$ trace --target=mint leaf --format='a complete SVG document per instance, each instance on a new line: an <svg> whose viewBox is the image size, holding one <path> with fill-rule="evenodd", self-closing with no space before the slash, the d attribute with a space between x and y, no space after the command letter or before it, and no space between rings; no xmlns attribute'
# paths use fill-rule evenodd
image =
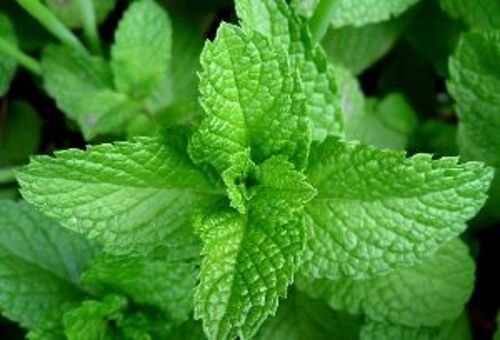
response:
<svg viewBox="0 0 500 340"><path fill-rule="evenodd" d="M195 318L202 319L205 332L210 339L248 338L253 336L268 316L276 311L279 297L284 297L288 286L291 282L305 243L305 233L303 221L300 217L285 225L280 225L271 220L258 220L250 211L248 215L241 215L234 211L222 208L198 217L195 227L204 243L200 276L200 283L195 294Z"/></svg>
<svg viewBox="0 0 500 340"><path fill-rule="evenodd" d="M390 272L396 268L421 262L423 257L432 254L443 244L454 238L465 230L467 220L473 217L484 203L493 174L492 170L479 163L457 164L457 158L443 158L439 160L432 160L430 155L420 154L406 159L404 152L385 151L355 143L346 143L330 138L312 151L310 165L306 173L311 184L318 190L318 194L306 209L310 235L304 258L304 270L314 277L337 278L347 276L361 278Z"/></svg>
<svg viewBox="0 0 500 340"><path fill-rule="evenodd" d="M497 13L500 13L500 3L495 0L440 0L441 7L454 18L460 19L473 29L500 29L500 18Z"/></svg>
<svg viewBox="0 0 500 340"><path fill-rule="evenodd" d="M121 142L91 147L85 151L71 150L56 152L56 158L43 156L33 158L31 164L18 173L18 180L21 185L24 197L49 215L55 218L67 227L101 243L111 253L150 252L156 247L179 243L186 246L196 242L188 223L193 210L201 207L221 194L205 177L202 173L194 169L185 152L185 144L179 143L172 137L168 140L162 137L142 137L130 142Z"/></svg>
<svg viewBox="0 0 500 340"><path fill-rule="evenodd" d="M392 93L379 100L374 98L370 98L366 101L364 114L350 117L346 119L346 136L348 139L355 140L382 148L401 150L406 149L409 140L417 126L417 115L413 109L402 94L398 93Z"/></svg>
<svg viewBox="0 0 500 340"><path fill-rule="evenodd" d="M109 133L120 133L128 121L138 114L139 109L137 104L130 100L126 95L113 91L111 70L103 59L91 56L77 50L64 46L50 46L44 50L42 58L42 65L44 77L44 85L49 95L55 99L58 107L79 124L80 128L87 139L91 139L100 134Z"/></svg>
<svg viewBox="0 0 500 340"><path fill-rule="evenodd" d="M64 315L64 332L68 340L79 340L94 339L111 340L115 338L116 332L108 322L115 321L121 318L121 314L123 310L127 305L127 300L122 297L114 295L104 297L103 301L88 300L84 302L78 307L68 312Z"/></svg>
<svg viewBox="0 0 500 340"><path fill-rule="evenodd" d="M414 328L388 323L381 323L368 320L361 329L360 340L398 340L402 339L409 340L468 340L472 339L471 333L469 327L469 320L468 320L465 312L463 312L461 316L454 320L446 322L437 327L426 327Z"/></svg>
<svg viewBox="0 0 500 340"><path fill-rule="evenodd" d="M322 41L322 45L326 53L331 61L342 65L357 75L370 67L378 60L391 50L405 27L406 20L396 19L378 23L366 25L359 27L347 26L339 28L330 28Z"/></svg>
<svg viewBox="0 0 500 340"><path fill-rule="evenodd" d="M83 26L81 13L78 4L78 0L68 0L64 1L56 0L44 0L48 8L67 26L71 28L80 28ZM117 0L85 0L88 1L92 1L95 11L96 21L99 23L103 22L115 6Z"/></svg>
<svg viewBox="0 0 500 340"><path fill-rule="evenodd" d="M53 221L41 214L25 203L17 203L10 201L0 201L0 309L3 315L12 320L19 322L23 327L34 328L42 321L62 312L65 304L76 302L85 295L79 284L79 276L90 259L97 253L97 249L93 244L62 228Z"/></svg>
<svg viewBox="0 0 500 340"><path fill-rule="evenodd" d="M5 120L0 128L0 166L20 164L27 161L29 156L36 153L40 143L42 123L40 118L37 113L30 104L20 101L13 101L8 107ZM21 144L19 140L23 141Z"/></svg>
<svg viewBox="0 0 500 340"><path fill-rule="evenodd" d="M327 340L331 339L354 340L358 340L361 323L361 320L357 317L349 315L345 313L334 311L321 301L311 299L302 293L292 290L287 299L281 302L276 315L266 321L255 338L263 340L300 340L304 339L315 340Z"/></svg>
<svg viewBox="0 0 500 340"><path fill-rule="evenodd" d="M260 162L275 154L280 154L290 157L299 167L304 165L309 141L306 124L296 112L296 84L293 72L290 68L287 54L281 49L271 44L266 38L255 32L246 32L234 26L222 24L218 31L215 41L206 45L201 57L202 71L200 78L201 104L207 115L191 139L190 152L193 159L199 163L205 162L212 165L221 172L230 167L231 155L250 149L253 161Z"/></svg>
<svg viewBox="0 0 500 340"><path fill-rule="evenodd" d="M361 26L372 23L384 21L401 14L420 1L418 0L386 0L382 2L373 2L373 0L336 0L336 4L331 23L333 27L352 26ZM302 15L308 18L312 16L320 0L292 0L292 4L297 11Z"/></svg>
<svg viewBox="0 0 500 340"><path fill-rule="evenodd" d="M448 83L448 87L456 102L456 107L459 120L458 141L462 154L468 159L480 160L500 169L500 141L498 137L498 130L500 126L500 100L497 95L500 84L500 67L497 63L500 57L500 33L496 32L488 33L470 33L463 35L455 52L450 62L450 69L451 79Z"/></svg>
<svg viewBox="0 0 500 340"><path fill-rule="evenodd" d="M111 50L111 63L114 74L114 82L118 90L128 94L135 98L143 98L149 96L160 84L168 70L171 56L172 38L172 30L170 20L165 10L151 0L141 0L131 4L124 15L115 34L115 42Z"/></svg>
<svg viewBox="0 0 500 340"><path fill-rule="evenodd" d="M288 162L283 156L277 156L270 159L261 164L257 170L256 179L258 186L254 187L251 193L250 209L256 218L274 221L280 224L287 223L294 216L301 212L304 207L316 194L316 190L308 183L305 175L295 170L292 164Z"/></svg>
<svg viewBox="0 0 500 340"><path fill-rule="evenodd" d="M15 59L0 52L0 97L2 97L8 90L15 73L17 64ZM7 16L0 12L0 37L9 43L13 44L17 44L17 40L13 25Z"/></svg>
<svg viewBox="0 0 500 340"><path fill-rule="evenodd" d="M107 254L94 260L87 271L83 273L82 282L100 294L119 293L127 296L135 302L157 308L168 313L173 318L177 320L187 320L189 314L192 309L193 292L197 277L196 263L191 261L175 260L177 259L131 256L114 256Z"/></svg>
<svg viewBox="0 0 500 340"><path fill-rule="evenodd" d="M386 321L411 327L426 326L439 326L442 322L454 319L459 316L472 292L474 281L474 263L468 252L467 248L460 240L455 240L443 246L431 257L417 265L397 270L387 275L379 276L364 280L340 279L335 281L327 280L313 280L306 278L299 280L299 286L307 290L313 297L324 298L332 308L344 310L354 314L365 314L374 320L381 322Z"/></svg>
<svg viewBox="0 0 500 340"><path fill-rule="evenodd" d="M327 60L323 50L319 47L314 46L308 32L303 24L283 0L260 0L256 1L238 0L236 4L236 10L243 28L255 30L269 38L278 46L284 46L288 51L292 67L298 72L302 81L305 98L305 111L313 126L313 140L323 141L327 135L342 135L343 122L339 106L333 66Z"/></svg>

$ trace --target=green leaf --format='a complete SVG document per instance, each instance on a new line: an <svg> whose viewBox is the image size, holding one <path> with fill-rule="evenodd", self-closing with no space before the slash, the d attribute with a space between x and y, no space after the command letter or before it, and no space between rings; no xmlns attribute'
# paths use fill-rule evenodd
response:
<svg viewBox="0 0 500 340"><path fill-rule="evenodd" d="M357 75L371 66L388 52L394 45L399 37L405 26L405 21L400 19L396 19L378 23L366 25L359 27L347 26L339 28L330 28L322 41L322 45L326 53L331 61L342 65Z"/></svg>
<svg viewBox="0 0 500 340"><path fill-rule="evenodd" d="M498 136L500 125L500 99L497 92L500 87L500 67L497 62L500 58L500 32L491 32L489 33L470 33L463 35L455 52L450 62L451 79L448 83L448 87L456 102L456 108L459 119L458 141L461 152L465 158L483 161L495 167L500 169L500 140Z"/></svg>
<svg viewBox="0 0 500 340"><path fill-rule="evenodd" d="M334 68L327 60L323 50L319 47L314 46L305 25L297 18L293 12L283 0L260 0L256 1L238 0L236 4L236 10L242 26L247 29L255 30L272 40L276 46L284 46L288 51L292 67L298 72L302 81L305 98L305 111L313 126L313 140L323 141L327 135L342 135L343 119L339 107L339 101L335 79Z"/></svg>
<svg viewBox="0 0 500 340"><path fill-rule="evenodd" d="M439 326L442 322L455 319L462 311L472 292L474 284L474 263L465 245L460 240L455 240L443 246L432 256L421 263L414 266L400 269L387 275L379 276L363 280L353 280L349 278L345 278L334 281L328 280L317 280L303 279L299 280L299 286L306 290L312 296L318 298L324 298L332 308L344 310L354 314L364 314L374 320L381 322L385 321L412 327L427 326Z"/></svg>
<svg viewBox="0 0 500 340"><path fill-rule="evenodd" d="M81 28L83 25L77 0L44 0L48 8L67 26L71 28ZM95 10L96 20L99 23L103 22L109 14L114 8L117 0L85 0L88 1L93 1Z"/></svg>
<svg viewBox="0 0 500 340"><path fill-rule="evenodd" d="M200 63L200 56L204 43L203 38L198 30L189 22L178 16L171 18L173 31L172 53L171 67L159 87L147 100L147 107L151 112L155 112L158 120L166 120L169 124L172 116L174 116L177 110L182 111L182 118L189 118L200 110L198 103L198 80L197 73Z"/></svg>
<svg viewBox="0 0 500 340"><path fill-rule="evenodd" d="M20 101L15 101L9 104L6 114L6 117L3 128L0 128L0 166L9 165L16 165L27 161L29 156L37 152L40 143L42 122L36 111L28 103Z"/></svg>
<svg viewBox="0 0 500 340"><path fill-rule="evenodd" d="M302 293L292 290L287 299L281 302L276 315L269 319L262 327L256 337L256 339L263 340L301 340L305 339L312 340L357 340L359 336L361 321L358 317L352 316L342 312L333 311L323 301L310 299Z"/></svg>
<svg viewBox="0 0 500 340"><path fill-rule="evenodd" d="M16 203L12 201L0 201L0 309L3 315L10 319L19 322L23 327L33 328L47 318L51 318L64 310L64 304L77 302L85 295L79 284L79 276L83 269L89 261L97 252L95 245L64 229L25 203Z"/></svg>
<svg viewBox="0 0 500 340"><path fill-rule="evenodd" d="M66 113L68 117L76 121L87 139L91 139L100 134L109 133L122 133L126 123L132 118L137 115L139 110L138 105L129 99L126 95L113 91L111 70L103 59L91 56L72 48L64 46L50 46L43 51L42 64L45 87L50 96L54 98L59 108Z"/></svg>
<svg viewBox="0 0 500 340"><path fill-rule="evenodd" d="M203 174L195 169L185 154L185 144L162 137L142 137L130 142L121 142L90 147L86 151L72 150L56 152L56 158L42 156L33 158L29 166L18 173L18 178L24 197L49 215L55 218L65 226L101 243L110 253L151 252L155 247L179 244L186 246L197 242L188 223L193 210L223 194L208 181Z"/></svg>
<svg viewBox="0 0 500 340"><path fill-rule="evenodd" d="M420 1L418 0L385 0L382 2L373 2L373 0L329 0L336 1L331 23L333 27L353 26L357 27L372 23L384 21L401 14ZM312 16L320 0L292 0L292 4L297 11L302 15L308 18Z"/></svg>
<svg viewBox="0 0 500 340"><path fill-rule="evenodd" d="M11 82L15 74L17 65L16 60L9 56L4 55L0 51L0 98L8 91ZM8 42L13 44L17 44L17 40L13 25L7 16L0 12L0 37Z"/></svg>
<svg viewBox="0 0 500 340"><path fill-rule="evenodd" d="M405 158L405 152L386 151L355 143L346 143L330 138L312 151L310 165L306 173L311 184L318 190L318 194L306 209L310 235L304 258L304 270L314 277L335 279L346 276L361 278L390 272L396 268L421 262L423 257L431 255L443 244L454 238L466 229L465 222L476 214L483 204L493 175L492 169L476 162L457 164L457 158L445 158L433 161L430 155L418 154L410 158Z"/></svg>
<svg viewBox="0 0 500 340"><path fill-rule="evenodd" d="M64 322L64 331L68 340L84 340L91 339L110 340L115 339L115 331L109 322L121 319L123 310L127 305L127 300L122 297L114 295L104 297L103 301L89 300L85 301L78 307L66 313L63 318Z"/></svg>
<svg viewBox="0 0 500 340"><path fill-rule="evenodd" d="M285 225L278 224L273 221L259 220L250 210L248 215L242 215L233 210L225 210L223 208L199 217L196 223L196 228L205 244L202 253L203 258L201 266L200 283L195 294L195 318L203 320L204 329L209 339L251 338L267 317L275 312L278 306L278 299L286 295L287 287L291 282L299 261L299 257L305 245L305 233L303 221L300 217Z"/></svg>
<svg viewBox="0 0 500 340"><path fill-rule="evenodd" d="M355 140L382 148L401 150L406 149L410 137L414 132L417 126L417 116L413 109L407 101L404 96L398 93L392 93L381 99L370 99L366 101L364 114L357 116L351 116L346 119L346 139Z"/></svg>
<svg viewBox="0 0 500 340"><path fill-rule="evenodd" d="M279 224L285 224L294 216L301 212L305 205L315 197L317 191L308 183L305 175L295 170L292 164L287 161L283 156L276 156L266 161L257 169L256 180L258 185L251 189L250 195L251 199L249 204L252 213L256 218L273 221Z"/></svg>
<svg viewBox="0 0 500 340"><path fill-rule="evenodd" d="M206 45L201 57L202 71L200 78L201 104L206 113L206 117L192 138L190 146L190 154L197 163L205 162L214 166L218 171L222 172L231 166L231 155L250 149L253 161L260 162L276 154L284 155L295 161L299 167L303 166L308 153L309 142L307 125L296 111L297 105L296 81L285 51L271 44L266 38L255 32L245 32L237 27L224 24L219 29L215 41Z"/></svg>
<svg viewBox="0 0 500 340"><path fill-rule="evenodd" d="M473 29L500 29L500 18L497 13L500 13L500 3L496 0L440 0L440 3L443 9L454 18L460 19Z"/></svg>
<svg viewBox="0 0 500 340"><path fill-rule="evenodd" d="M438 327L426 327L414 328L388 323L381 323L368 320L361 329L360 340L398 340L402 339L409 340L468 340L472 339L471 333L469 327L469 319L468 321L465 311L460 317L452 321L445 322Z"/></svg>
<svg viewBox="0 0 500 340"><path fill-rule="evenodd" d="M166 312L174 319L183 321L188 319L188 315L192 309L193 292L196 284L197 275L196 262L176 259L132 256L114 256L107 254L94 260L82 277L82 283L100 294L117 293L125 295L136 303L158 308Z"/></svg>
<svg viewBox="0 0 500 340"><path fill-rule="evenodd" d="M111 63L114 75L114 82L118 90L139 99L151 95L167 74L170 65L172 42L172 30L170 20L165 10L151 0L141 0L131 4L124 15L115 34L115 42L111 50Z"/></svg>

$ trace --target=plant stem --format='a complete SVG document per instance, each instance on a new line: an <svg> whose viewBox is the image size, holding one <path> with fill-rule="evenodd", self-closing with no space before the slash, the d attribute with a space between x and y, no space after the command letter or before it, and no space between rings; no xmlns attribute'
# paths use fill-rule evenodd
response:
<svg viewBox="0 0 500 340"><path fill-rule="evenodd" d="M18 4L26 10L29 14L35 18L50 32L63 43L81 50L85 50L85 48L80 41L53 13L44 5L38 0L17 0Z"/></svg>
<svg viewBox="0 0 500 340"><path fill-rule="evenodd" d="M17 168L0 168L0 184L5 184L15 182L16 180L15 173L15 169Z"/></svg>
<svg viewBox="0 0 500 340"><path fill-rule="evenodd" d="M42 68L40 64L37 60L26 54L16 46L0 36L0 52L13 58L21 65L32 72L38 75L42 74Z"/></svg>
<svg viewBox="0 0 500 340"><path fill-rule="evenodd" d="M311 34L313 43L316 44L320 42L326 33L330 24L333 15L335 10L336 0L320 0L320 1L315 10L313 16L309 20L309 27Z"/></svg>
<svg viewBox="0 0 500 340"><path fill-rule="evenodd" d="M96 16L95 11L94 0L77 0L77 3L83 25L85 36L90 47L93 52L100 54L102 54L102 47L99 35L97 29Z"/></svg>

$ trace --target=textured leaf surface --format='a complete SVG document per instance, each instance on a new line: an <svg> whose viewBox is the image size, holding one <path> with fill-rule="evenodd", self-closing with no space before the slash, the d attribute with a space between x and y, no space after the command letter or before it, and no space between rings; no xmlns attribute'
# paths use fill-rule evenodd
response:
<svg viewBox="0 0 500 340"><path fill-rule="evenodd" d="M360 319L342 312L335 312L322 301L310 299L302 293L294 291L285 300L281 301L276 315L266 321L257 335L255 339L264 340L301 340L305 339L312 340L358 340L359 334L361 323Z"/></svg>
<svg viewBox="0 0 500 340"><path fill-rule="evenodd" d="M13 58L0 53L0 97L2 97L8 90L12 79L15 73L17 63ZM1 12L0 13L0 37L9 43L13 44L17 44L17 39L15 33L14 28L8 17Z"/></svg>
<svg viewBox="0 0 500 340"><path fill-rule="evenodd" d="M268 316L276 311L279 297L284 297L297 266L300 254L303 249L305 241L304 223L300 219L281 226L271 221L257 220L250 210L249 215L241 215L234 211L220 210L198 218L197 229L205 245L202 253L203 257L200 276L200 283L195 294L195 317L203 320L204 330L210 339L248 338L254 335Z"/></svg>
<svg viewBox="0 0 500 340"><path fill-rule="evenodd" d="M115 339L115 331L110 322L121 318L121 313L127 304L127 300L119 296L106 296L102 301L87 300L83 302L80 306L68 312L64 316L64 332L68 340L84 340L91 339L110 340Z"/></svg>
<svg viewBox="0 0 500 340"><path fill-rule="evenodd" d="M330 0L336 1L335 8L332 18L332 26L336 27L349 26L361 26L372 23L384 21L401 14L420 0L386 0L382 1L372 0ZM312 16L320 0L292 0L292 3L301 15L308 17Z"/></svg>
<svg viewBox="0 0 500 340"><path fill-rule="evenodd" d="M440 0L440 3L443 9L453 17L463 21L472 28L483 29L500 29L500 16L497 14L500 13L500 3L496 0Z"/></svg>
<svg viewBox="0 0 500 340"><path fill-rule="evenodd" d="M194 262L163 258L146 258L135 256L115 256L107 255L99 258L91 264L90 268L83 274L82 282L102 294L111 293L119 293L130 297L134 302L155 307L167 312L172 317L178 320L185 320L192 309L193 292L196 284L197 273Z"/></svg>
<svg viewBox="0 0 500 340"><path fill-rule="evenodd" d="M332 138L313 150L307 175L311 184L318 190L318 194L306 209L310 235L304 258L304 268L311 276L335 279L344 276L364 277L390 272L396 267L419 263L424 256L428 256L437 250L441 245L459 235L466 227L465 222L476 214L486 199L486 192L493 176L492 170L479 163L473 162L459 165L456 158L443 158L439 160L431 160L431 155L419 154L407 159L403 152L386 151L354 143L344 143Z"/></svg>
<svg viewBox="0 0 500 340"><path fill-rule="evenodd" d="M168 71L171 56L172 38L172 29L168 14L157 4L151 0L142 0L131 4L120 22L115 35L115 42L111 50L113 74L115 84L118 90L129 94L135 98L142 98L148 96L158 87Z"/></svg>
<svg viewBox="0 0 500 340"><path fill-rule="evenodd" d="M341 279L336 281L324 280L317 280L311 283L301 282L300 285L305 287L312 296L324 298L335 309L346 310L354 314L364 314L375 320L382 322L386 321L413 327L426 326L438 326L443 322L457 318L463 309L472 292L474 281L474 263L468 252L467 248L460 240L454 240L441 248L438 252L418 265L397 270L389 274L364 280Z"/></svg>
<svg viewBox="0 0 500 340"><path fill-rule="evenodd" d="M500 140L498 132L500 128L500 98L498 90L500 86L500 66L498 62L500 58L500 32L491 33L469 33L464 35L450 63L451 79L448 84L449 89L456 101L456 107L459 118L459 125L458 140L460 149L466 158L484 161L500 169Z"/></svg>
<svg viewBox="0 0 500 340"><path fill-rule="evenodd" d="M244 28L255 30L272 40L274 44L287 48L291 61L292 66L300 75L305 96L305 111L313 125L313 140L322 140L328 135L342 135L343 122L339 106L333 66L327 62L325 54L321 48L313 46L309 34L302 23L283 0L260 0L256 1L244 0L237 0L236 5L236 10Z"/></svg>
<svg viewBox="0 0 500 340"><path fill-rule="evenodd" d="M157 246L165 246L169 244L179 244L187 245L196 241L187 222L193 210L220 193L207 180L202 173L195 170L185 154L185 146L177 144L162 137L143 137L131 142L121 142L90 147L87 151L71 150L57 152L55 158L43 156L33 158L31 164L18 174L24 197L43 211L60 221L63 225L103 244L107 250L114 253L143 252L150 252Z"/></svg>
<svg viewBox="0 0 500 340"><path fill-rule="evenodd" d="M307 128L293 109L295 102L295 80L285 51L269 43L266 38L255 32L245 32L234 26L223 24L219 29L215 41L206 45L201 57L202 71L200 78L201 104L207 115L192 139L190 149L192 157L198 162L208 162L221 172L230 167L231 155L245 151L250 148L252 159L257 162L262 161L275 154L282 154L303 164L308 148Z"/></svg>
<svg viewBox="0 0 500 340"><path fill-rule="evenodd" d="M138 114L138 106L124 94L115 92L113 88L111 71L106 62L102 59L85 54L72 48L61 46L50 46L43 51L42 64L45 87L50 96L54 98L58 106L70 118L76 121L87 139L91 139L99 134L121 132L125 123Z"/></svg>
<svg viewBox="0 0 500 340"><path fill-rule="evenodd" d="M58 224L39 213L25 203L17 203L10 201L0 201L0 309L3 315L18 322L24 327L33 328L44 319L53 315L62 310L64 304L78 301L83 295L82 289L78 286L80 274L89 260L94 256L97 251L96 247L77 235L62 228Z"/></svg>
<svg viewBox="0 0 500 340"><path fill-rule="evenodd" d="M437 327L422 327L418 328L408 327L400 325L387 323L381 323L368 320L361 329L360 340L398 340L402 339L409 340L469 340L472 338L466 313L464 312L460 317L452 321L446 322Z"/></svg>

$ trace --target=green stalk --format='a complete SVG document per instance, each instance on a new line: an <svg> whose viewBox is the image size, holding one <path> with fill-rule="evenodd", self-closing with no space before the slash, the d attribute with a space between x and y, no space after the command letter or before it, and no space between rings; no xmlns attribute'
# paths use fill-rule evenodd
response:
<svg viewBox="0 0 500 340"><path fill-rule="evenodd" d="M335 10L336 0L320 0L312 17L310 18L308 23L312 38L313 43L319 43L322 39L326 33L328 29Z"/></svg>
<svg viewBox="0 0 500 340"><path fill-rule="evenodd" d="M102 54L102 47L100 39L97 28L94 0L77 0L77 3L83 25L84 33L88 43L92 51L99 54Z"/></svg>
<svg viewBox="0 0 500 340"><path fill-rule="evenodd" d="M50 32L63 43L81 50L85 50L85 48L80 41L53 13L44 5L38 0L17 0L18 4L22 7L32 16L36 19Z"/></svg>
<svg viewBox="0 0 500 340"><path fill-rule="evenodd" d="M16 181L15 172L15 168L0 168L0 184L3 184L12 183Z"/></svg>
<svg viewBox="0 0 500 340"><path fill-rule="evenodd" d="M0 53L7 55L13 58L21 65L32 72L38 75L42 74L42 68L40 64L37 60L26 54L16 46L10 42L1 37L0 38Z"/></svg>

